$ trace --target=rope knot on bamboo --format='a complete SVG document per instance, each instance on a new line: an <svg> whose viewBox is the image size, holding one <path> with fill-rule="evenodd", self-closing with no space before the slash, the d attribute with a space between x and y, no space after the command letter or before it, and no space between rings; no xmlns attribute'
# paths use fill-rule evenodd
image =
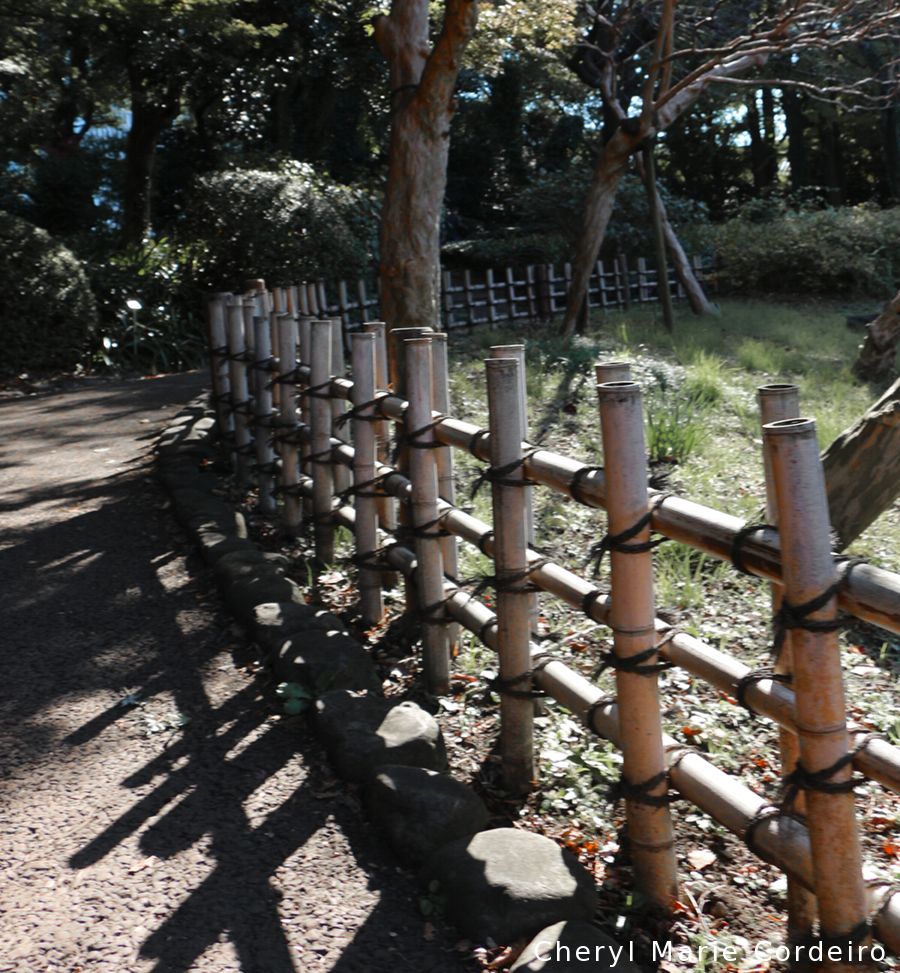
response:
<svg viewBox="0 0 900 973"><path fill-rule="evenodd" d="M330 378L325 381L314 386L309 386L298 391L298 397L326 399L331 399L330 388L331 390L332 379Z"/></svg>
<svg viewBox="0 0 900 973"><path fill-rule="evenodd" d="M335 427L340 428L352 420L358 420L367 422L378 423L383 422L383 416L379 415L376 410L382 403L384 396L382 395L364 402L353 406L334 420Z"/></svg>
<svg viewBox="0 0 900 973"><path fill-rule="evenodd" d="M663 770L646 780L635 784L629 782L623 773L613 790L615 797L621 797L631 803L656 808L666 807L681 799L681 795L669 789L671 785L668 770ZM661 794L651 793L662 785L666 785L666 791Z"/></svg>
<svg viewBox="0 0 900 973"><path fill-rule="evenodd" d="M604 467L598 465L594 466L586 465L577 471L570 480L568 488L571 497L577 502L590 507L600 508L601 504L593 502L583 494L584 480L591 474L604 472Z"/></svg>
<svg viewBox="0 0 900 973"><path fill-rule="evenodd" d="M776 672L770 666L749 671L737 681L735 689L735 700L752 715L756 717L760 715L746 699L746 695L751 687L761 682L768 680L789 686L793 680L790 674Z"/></svg>
<svg viewBox="0 0 900 973"><path fill-rule="evenodd" d="M585 564L593 563L593 576L598 576L603 557L608 551L624 554L636 554L647 553L669 539L665 537L658 537L642 542L628 543L651 524L653 516L658 508L672 494L661 494L654 498L648 510L634 524L617 534L606 534L590 548Z"/></svg>
<svg viewBox="0 0 900 973"><path fill-rule="evenodd" d="M783 778L784 795L782 802L782 810L790 811L800 791L815 791L819 793L834 795L852 793L861 780L851 776L843 780L832 780L835 776L852 764L855 754L852 750L844 754L831 765L816 771L810 771L798 760L793 770Z"/></svg>
<svg viewBox="0 0 900 973"><path fill-rule="evenodd" d="M489 467L477 476L470 490L470 498L474 498L483 485L487 482L492 484L519 488L536 485L536 481L529 479L523 475L515 478L510 475L522 467L528 459L544 447L534 446L523 452L522 456L506 464L496 467Z"/></svg>
<svg viewBox="0 0 900 973"><path fill-rule="evenodd" d="M531 685L534 676L552 662L561 660L548 654L542 654L533 664L531 668L520 674L512 677L495 676L485 680L490 690L513 698L526 699L542 698L547 697L547 693ZM517 688L526 684L528 688Z"/></svg>

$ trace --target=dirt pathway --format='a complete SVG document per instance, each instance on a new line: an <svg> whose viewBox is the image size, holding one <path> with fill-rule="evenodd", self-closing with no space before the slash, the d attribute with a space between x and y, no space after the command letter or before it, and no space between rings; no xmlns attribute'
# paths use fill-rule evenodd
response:
<svg viewBox="0 0 900 973"><path fill-rule="evenodd" d="M249 676L238 667L242 639L223 614L207 575L175 528L151 469L148 451L160 426L202 386L200 376L115 383L83 382L74 390L0 402L0 935L0 973L181 973L188 970L287 973L303 970L368 971L462 971L464 960L440 934L426 940L411 878L397 869L363 821L352 795L333 779L313 738L276 717Z"/></svg>

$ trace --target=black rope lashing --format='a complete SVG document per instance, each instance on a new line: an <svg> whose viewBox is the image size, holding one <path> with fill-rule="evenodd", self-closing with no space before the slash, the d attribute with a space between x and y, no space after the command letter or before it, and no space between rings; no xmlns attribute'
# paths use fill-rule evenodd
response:
<svg viewBox="0 0 900 973"><path fill-rule="evenodd" d="M352 497L383 498L393 496L383 489L383 483L389 476L393 475L393 471L388 471L358 483L352 484L336 495L342 500L346 500Z"/></svg>
<svg viewBox="0 0 900 973"><path fill-rule="evenodd" d="M594 719L598 711L605 707L616 703L615 697L602 695L587 707L583 715L583 721L585 726L596 733L598 732L594 727Z"/></svg>
<svg viewBox="0 0 900 973"><path fill-rule="evenodd" d="M301 366L298 366L288 371L279 373L267 383L266 388L270 389L277 385L297 384L301 378ZM298 389L296 393L301 394L303 391Z"/></svg>
<svg viewBox="0 0 900 973"><path fill-rule="evenodd" d="M230 407L232 413L245 416L249 418L253 416L253 398L247 398L242 400L232 400Z"/></svg>
<svg viewBox="0 0 900 973"><path fill-rule="evenodd" d="M647 661L658 654L658 645L653 645L635 654L625 657L618 656L612 650L601 653L601 663L594 672L593 677L597 678L608 669L635 675L646 676L652 676L672 668L673 664L666 660L661 660L651 663Z"/></svg>
<svg viewBox="0 0 900 973"><path fill-rule="evenodd" d="M524 476L513 478L509 475L523 467L526 461L544 447L534 446L523 452L522 456L508 463L498 467L489 467L477 476L470 490L470 499L474 498L485 482L489 482L493 485L500 485L512 487L523 487L536 485L536 481L530 479Z"/></svg>
<svg viewBox="0 0 900 973"><path fill-rule="evenodd" d="M244 350L239 352L234 352L228 351L225 357L228 361L237 363L250 364L255 361L255 356L253 352L248 350Z"/></svg>
<svg viewBox="0 0 900 973"><path fill-rule="evenodd" d="M682 798L680 794L669 789L665 794L652 794L651 792L665 782L671 787L668 770L666 769L637 784L630 783L623 773L614 789L618 795L622 797L628 802L656 808L664 808Z"/></svg>
<svg viewBox="0 0 900 973"><path fill-rule="evenodd" d="M225 345L210 348L210 355L214 357L227 358L229 351L229 347Z"/></svg>
<svg viewBox="0 0 900 973"><path fill-rule="evenodd" d="M276 496L284 496L297 498L301 498L307 495L308 491L303 484L278 484L273 488L272 493Z"/></svg>
<svg viewBox="0 0 900 973"><path fill-rule="evenodd" d="M453 536L451 532L442 526L443 514L425 523L410 528L409 533L412 537L422 539L439 539L444 537Z"/></svg>
<svg viewBox="0 0 900 973"><path fill-rule="evenodd" d="M568 487L568 491L573 499L577 502L590 507L599 507L600 505L586 498L582 492L584 479L593 472L604 472L604 466L584 466L576 472L570 481Z"/></svg>
<svg viewBox="0 0 900 973"><path fill-rule="evenodd" d="M594 605L600 598L605 597L605 593L601 589L595 588L587 593L581 600L580 608L582 613L589 616Z"/></svg>
<svg viewBox="0 0 900 973"><path fill-rule="evenodd" d="M378 571L390 570L392 569L387 559L387 554L394 548L400 546L400 542L394 541L381 546L370 551L362 552L351 556L347 559L357 567Z"/></svg>
<svg viewBox="0 0 900 973"><path fill-rule="evenodd" d="M807 616L823 609L838 594L847 576L843 575L822 592L807 601L797 605L792 604L784 597L773 617L773 658L777 661L784 646L788 631L799 630L818 633L834 632L842 628L845 623L841 617L831 619L815 620Z"/></svg>
<svg viewBox="0 0 900 973"><path fill-rule="evenodd" d="M254 359L249 366L250 370L265 372L274 372L277 368L277 359L270 355L268 358L262 359Z"/></svg>
<svg viewBox="0 0 900 973"><path fill-rule="evenodd" d="M743 547L750 536L763 530L776 529L764 522L745 523L736 533L731 544L729 555L732 565L739 573L751 575L743 560Z"/></svg>
<svg viewBox="0 0 900 973"><path fill-rule="evenodd" d="M281 465L278 460L272 460L261 462L258 461L253 463L253 468L259 473L274 476L279 472Z"/></svg>
<svg viewBox="0 0 900 973"><path fill-rule="evenodd" d="M352 420L357 419L362 421L379 423L383 421L383 417L374 413L366 415L362 414L367 410L373 409L384 399L383 395L379 397L353 406L334 420L334 425L339 428L342 427Z"/></svg>
<svg viewBox="0 0 900 973"><path fill-rule="evenodd" d="M308 436L304 428L292 423L276 423L271 424L275 430L269 440L271 446L277 444L299 447L305 445L308 441Z"/></svg>
<svg viewBox="0 0 900 973"><path fill-rule="evenodd" d="M786 812L791 810L800 791L814 791L824 794L835 795L852 793L862 779L851 776L845 780L837 781L830 779L852 763L856 753L851 751L844 754L832 764L817 771L810 771L798 760L793 770L782 779L784 794L782 801L782 809Z"/></svg>
<svg viewBox="0 0 900 973"><path fill-rule="evenodd" d="M604 556L608 551L625 554L636 554L647 553L666 541L667 537L660 537L642 542L628 543L643 530L651 525L653 515L661 504L669 498L670 494L660 494L652 500L649 509L634 524L617 534L608 533L590 548L585 564L594 563L593 576L597 576Z"/></svg>
<svg viewBox="0 0 900 973"><path fill-rule="evenodd" d="M543 590L541 587L529 581L530 575L539 568L550 562L550 557L540 557L528 563L523 569L500 576L495 574L480 575L456 582L460 588L472 587L471 596L476 597L489 587L498 592L518 594L528 594Z"/></svg>
<svg viewBox="0 0 900 973"><path fill-rule="evenodd" d="M334 398L330 393L325 391L331 388L332 378L313 386L309 386L297 392L298 397L326 399Z"/></svg>
<svg viewBox="0 0 900 973"><path fill-rule="evenodd" d="M746 694L752 686L764 681L768 680L785 685L790 685L792 681L791 675L786 673L777 673L770 667L750 671L738 680L735 687L735 700L752 715L756 717L760 715L746 699Z"/></svg>
<svg viewBox="0 0 900 973"><path fill-rule="evenodd" d="M478 640L487 645L487 635L490 628L497 625L497 619L495 615L481 625L476 633Z"/></svg>
<svg viewBox="0 0 900 973"><path fill-rule="evenodd" d="M847 932L829 935L817 934L811 934L803 937L803 946L807 948L818 945L829 960L836 962L857 963L861 958L859 954L860 948L871 935L871 926L868 919L863 919ZM831 950L841 950L841 955L837 958L833 957Z"/></svg>
<svg viewBox="0 0 900 973"><path fill-rule="evenodd" d="M470 436L466 448L469 453L476 456L476 449L481 441L489 437L490 433L488 429L480 429Z"/></svg>
<svg viewBox="0 0 900 973"><path fill-rule="evenodd" d="M743 839L746 846L755 856L771 864L778 864L777 860L763 851L758 844L756 832L764 824L768 821L782 817L783 813L782 808L774 804L761 804L751 817L743 834Z"/></svg>
<svg viewBox="0 0 900 973"><path fill-rule="evenodd" d="M435 449L446 448L438 440L422 441L420 437L433 430L446 419L447 415L441 414L432 419L429 423L408 432L404 431L398 434L392 458L395 462L401 450L405 448L422 449Z"/></svg>
<svg viewBox="0 0 900 973"><path fill-rule="evenodd" d="M528 670L516 676L510 677L496 676L486 680L489 689L502 695L520 699L531 699L548 697L548 693L531 685L526 689L516 688L524 683L530 683L535 675L550 663L561 660L548 654L544 654L539 657Z"/></svg>
<svg viewBox="0 0 900 973"><path fill-rule="evenodd" d="M332 466L332 449L329 445L327 449L315 452L303 457L303 461L317 465Z"/></svg>
<svg viewBox="0 0 900 973"><path fill-rule="evenodd" d="M488 543L493 541L496 533L491 529L480 535L477 542L477 546L480 552L486 556L490 556L486 550Z"/></svg>

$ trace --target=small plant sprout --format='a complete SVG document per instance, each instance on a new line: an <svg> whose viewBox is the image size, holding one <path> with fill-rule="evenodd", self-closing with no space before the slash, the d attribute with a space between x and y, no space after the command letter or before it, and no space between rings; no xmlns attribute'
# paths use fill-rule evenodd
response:
<svg viewBox="0 0 900 973"><path fill-rule="evenodd" d="M306 687L294 682L283 682L277 686L276 693L282 701L284 713L291 716L300 714L308 708L313 698L311 693Z"/></svg>

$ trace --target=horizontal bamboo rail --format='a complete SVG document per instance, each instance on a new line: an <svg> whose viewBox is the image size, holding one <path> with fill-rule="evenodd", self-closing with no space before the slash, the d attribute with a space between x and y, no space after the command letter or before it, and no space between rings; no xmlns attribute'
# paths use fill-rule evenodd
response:
<svg viewBox="0 0 900 973"><path fill-rule="evenodd" d="M439 531L447 531L494 557L497 615L448 577L420 592L420 610L445 632L452 619L496 651L509 653L509 625L518 624L525 651L490 684L504 698L512 685L530 681L627 753L641 733L621 718L616 702L573 669L530 642L524 613L515 624L508 596L525 581L564 600L590 618L616 628L616 668L637 674L638 657L658 656L692 673L776 723L799 740L806 774L825 773L849 784L850 765L900 793L900 749L857 726L845 726L835 634L800 624L801 636L829 661L835 704L827 715L817 709L810 667L794 690L652 616L652 605L632 600L631 614L622 614L622 590L631 599L634 579L612 596L525 546L513 559L503 552L505 515L516 531L525 530L524 513L503 494L528 477L589 506L607 506L607 485L603 470L514 440L519 423L511 400L499 409L497 395L490 394L494 437L480 427L434 412L431 390L418 380L435 362L424 358L408 372L410 402L388 392L363 395L350 380L334 376L312 348L317 368L279 369L295 374L320 408L296 439L312 443L312 477L301 475L298 492L316 497L317 554L334 540L325 534L337 523L353 528L363 512L331 496L329 468L351 467L358 482L375 482L409 511L413 497L421 505L428 484L427 506L413 517L416 554L397 541L378 548L383 565L421 586ZM791 881L816 893L826 943L835 935L855 945L864 942L870 928L887 947L900 953L900 894L883 883L861 884L858 855L850 846L857 838L850 793L799 783L811 793L809 825L784 806L776 807L709 763L698 751L667 736L647 722L668 781L683 796L746 841L753 852L784 869ZM434 461L412 463L408 478L374 458L370 444L365 458L324 424L324 414L336 414L335 401L355 398L355 412L405 425L399 443L458 447L491 464L486 473L494 492L494 529L436 496L437 470ZM779 536L775 528L760 528L748 536L741 521L689 501L654 494L652 526L662 534L736 563L735 542L741 540L740 565L782 586ZM799 512L791 531L785 530L787 596L795 607L839 572L823 524L805 536ZM840 586L827 587L852 613L894 631L900 626L900 577L863 564L843 574ZM626 531L639 510L621 507L616 530L636 547L607 536L613 554L644 553L649 515ZM642 781L627 800L657 795L659 760L632 766ZM856 870L856 883L829 874L829 841L840 830L847 875ZM805 544L816 551L817 574L804 582L796 572L809 563ZM632 559L618 557L621 579L643 571ZM813 443L807 482L814 484L818 462ZM498 374L516 363L494 359L488 365ZM657 874L658 901L664 902L667 877ZM651 647L624 640L648 632ZM830 618L820 605L812 607L814 621ZM633 429L629 448L644 452ZM816 735L826 730L832 735L826 747ZM259 355L266 351L262 334L255 341ZM430 339L420 340L415 350L424 353ZM501 709L501 723L509 717L509 706ZM653 880L640 883L652 892ZM640 500L632 489L630 505ZM509 390L518 384L510 373ZM793 487L785 480L785 498Z"/></svg>
<svg viewBox="0 0 900 973"><path fill-rule="evenodd" d="M745 523L738 518L681 497L670 496L653 508L652 527L657 532L724 561L730 561L736 540ZM839 606L849 614L900 635L900 576L872 565L858 564L849 575L838 597ZM606 490L604 472L549 450L538 449L525 460L524 471L529 478L590 506L606 508ZM749 573L781 585L780 549L776 530L764 528L741 543L741 562ZM467 452L479 459L489 460L488 437L480 426L447 416L434 424L435 436L438 441ZM396 396L383 392L376 408L378 413L398 422L402 421L405 402ZM353 383L346 379L334 379L330 394L349 399ZM577 483L577 497L572 496L572 481ZM662 494L651 490L651 500ZM306 378L301 367L301 381Z"/></svg>

